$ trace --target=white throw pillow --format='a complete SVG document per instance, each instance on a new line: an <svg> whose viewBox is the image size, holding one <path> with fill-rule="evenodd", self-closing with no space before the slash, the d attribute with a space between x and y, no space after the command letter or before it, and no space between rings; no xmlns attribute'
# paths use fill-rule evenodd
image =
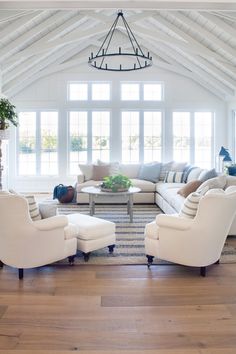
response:
<svg viewBox="0 0 236 354"><path fill-rule="evenodd" d="M113 176L114 175L119 174L120 170L120 166L119 162L104 162L98 159L97 162L98 165L101 166L109 166L110 169L109 174L109 175Z"/></svg>
<svg viewBox="0 0 236 354"><path fill-rule="evenodd" d="M79 167L81 172L84 176L84 180L87 181L92 179L93 173L93 164L79 164Z"/></svg>
<svg viewBox="0 0 236 354"><path fill-rule="evenodd" d="M194 192L193 192L186 198L179 215L181 217L192 219L196 216L198 208L199 203L202 196L200 193Z"/></svg>
<svg viewBox="0 0 236 354"><path fill-rule="evenodd" d="M199 179L198 178L202 171L202 169L198 167L191 167L186 173L186 179L187 179L186 181L187 183L193 180Z"/></svg>
<svg viewBox="0 0 236 354"><path fill-rule="evenodd" d="M236 185L231 185L233 186L228 186L230 187L226 188L225 192L227 193L225 194L235 193L236 191Z"/></svg>
<svg viewBox="0 0 236 354"><path fill-rule="evenodd" d="M201 192L205 187L208 187L208 189L212 189L216 188L223 189L225 187L226 183L226 176L224 175L222 175L220 176L206 180L197 190L197 192Z"/></svg>

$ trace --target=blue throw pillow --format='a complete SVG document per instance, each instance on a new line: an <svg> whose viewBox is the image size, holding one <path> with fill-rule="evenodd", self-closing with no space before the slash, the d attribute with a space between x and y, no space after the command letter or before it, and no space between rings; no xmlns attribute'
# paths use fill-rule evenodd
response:
<svg viewBox="0 0 236 354"><path fill-rule="evenodd" d="M203 182L204 182L209 179L211 179L217 177L218 177L218 175L215 169L214 168L210 170L208 170L206 171L201 173L198 179Z"/></svg>
<svg viewBox="0 0 236 354"><path fill-rule="evenodd" d="M153 182L155 183L158 182L161 170L162 163L146 163L148 164L143 164L140 169L139 172L138 178L141 179Z"/></svg>

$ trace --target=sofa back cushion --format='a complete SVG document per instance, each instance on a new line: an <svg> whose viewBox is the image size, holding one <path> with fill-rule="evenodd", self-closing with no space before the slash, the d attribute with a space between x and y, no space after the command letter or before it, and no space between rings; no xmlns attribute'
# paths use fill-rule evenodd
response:
<svg viewBox="0 0 236 354"><path fill-rule="evenodd" d="M190 182L190 181L198 179L199 176L203 169L202 169L198 167L192 166L194 167L190 167L188 171L186 171L186 183Z"/></svg>
<svg viewBox="0 0 236 354"><path fill-rule="evenodd" d="M214 168L210 170L203 170L200 174L198 178L200 181L204 182L208 180L209 179L211 179L217 177L218 175L215 169Z"/></svg>
<svg viewBox="0 0 236 354"><path fill-rule="evenodd" d="M109 165L103 166L94 165L93 167L93 171L92 180L97 181L102 181L104 177L106 177L110 175L110 167Z"/></svg>
<svg viewBox="0 0 236 354"><path fill-rule="evenodd" d="M81 172L84 176L84 180L87 181L92 179L93 173L93 164L79 164L79 168Z"/></svg>
<svg viewBox="0 0 236 354"><path fill-rule="evenodd" d="M166 175L164 182L167 183L182 183L183 177L183 172L181 172L169 171Z"/></svg>
<svg viewBox="0 0 236 354"><path fill-rule="evenodd" d="M226 182L225 189L229 187L230 186L236 186L236 177L234 176L226 176Z"/></svg>
<svg viewBox="0 0 236 354"><path fill-rule="evenodd" d="M141 166L141 164L120 164L120 171L119 173L124 175L128 177L129 178L138 178L139 171Z"/></svg>
<svg viewBox="0 0 236 354"><path fill-rule="evenodd" d="M160 181L164 181L168 172L171 170L173 163L173 161L171 161L167 163L162 163L161 170L159 178Z"/></svg>

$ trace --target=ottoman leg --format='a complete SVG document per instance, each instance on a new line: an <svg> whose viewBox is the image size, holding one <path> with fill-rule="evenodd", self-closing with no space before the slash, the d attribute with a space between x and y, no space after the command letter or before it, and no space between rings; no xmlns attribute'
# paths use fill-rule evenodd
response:
<svg viewBox="0 0 236 354"><path fill-rule="evenodd" d="M1 260L0 262L0 267L1 269L4 265L4 264Z"/></svg>
<svg viewBox="0 0 236 354"><path fill-rule="evenodd" d="M111 255L113 253L115 246L115 244L111 245L108 246L109 252Z"/></svg>
<svg viewBox="0 0 236 354"><path fill-rule="evenodd" d="M74 261L75 255L71 256L68 257L69 265L72 266L74 265Z"/></svg>
<svg viewBox="0 0 236 354"><path fill-rule="evenodd" d="M88 262L90 254L90 252L87 253L83 252L84 260L86 262Z"/></svg>
<svg viewBox="0 0 236 354"><path fill-rule="evenodd" d="M148 262L147 265L149 269L150 267L151 266L153 262L154 256L146 255L146 257Z"/></svg>

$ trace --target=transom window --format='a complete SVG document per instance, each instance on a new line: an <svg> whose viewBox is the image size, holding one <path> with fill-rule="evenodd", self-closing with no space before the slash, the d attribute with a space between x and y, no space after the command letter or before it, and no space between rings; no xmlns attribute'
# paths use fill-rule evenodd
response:
<svg viewBox="0 0 236 354"><path fill-rule="evenodd" d="M124 101L136 101L140 100L147 101L159 101L163 100L163 85L160 83L121 83L121 100Z"/></svg>
<svg viewBox="0 0 236 354"><path fill-rule="evenodd" d="M111 96L110 91L111 91L111 87L110 83L94 82L70 82L68 85L68 100L71 101L86 101L90 100L97 101L106 101L110 100Z"/></svg>

